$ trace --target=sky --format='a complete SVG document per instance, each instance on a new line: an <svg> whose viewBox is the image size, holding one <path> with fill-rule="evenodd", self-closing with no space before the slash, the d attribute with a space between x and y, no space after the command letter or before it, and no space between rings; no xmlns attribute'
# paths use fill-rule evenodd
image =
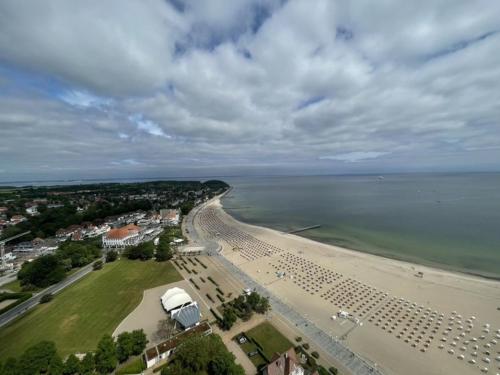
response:
<svg viewBox="0 0 500 375"><path fill-rule="evenodd" d="M163 0L85 0L4 0L0 2L0 181L78 178L103 178L296 174L313 174L454 171L500 171L500 1L426 0L407 2L388 0Z"/></svg>

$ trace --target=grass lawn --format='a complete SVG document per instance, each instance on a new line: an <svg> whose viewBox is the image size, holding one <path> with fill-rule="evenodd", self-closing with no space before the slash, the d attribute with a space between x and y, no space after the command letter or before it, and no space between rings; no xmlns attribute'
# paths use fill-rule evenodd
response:
<svg viewBox="0 0 500 375"><path fill-rule="evenodd" d="M5 284L4 283L1 287L0 285L0 289L6 289L10 290L15 293L23 291L22 290L19 280L15 280Z"/></svg>
<svg viewBox="0 0 500 375"><path fill-rule="evenodd" d="M267 362L263 356L259 353L249 358L258 370L259 369L261 365L267 364ZM251 352L257 351L257 347L253 342L249 341L247 341L247 342L243 344L239 344L241 348L245 353L248 357L248 353Z"/></svg>
<svg viewBox="0 0 500 375"><path fill-rule="evenodd" d="M273 325L268 322L264 322L246 332L246 335L254 339L262 346L264 354L270 359L276 352L281 353L287 350L294 345L276 329Z"/></svg>
<svg viewBox="0 0 500 375"><path fill-rule="evenodd" d="M143 290L178 281L183 279L170 262L164 262L129 260L125 259L106 264L102 270L92 272L81 280L56 295L52 302L38 306L23 316L7 326L0 328L0 361L10 356L18 356L28 347L42 340L50 340L55 342L61 356L76 352L83 352L95 349L98 341L105 332L111 334L118 325L140 302Z"/></svg>
<svg viewBox="0 0 500 375"><path fill-rule="evenodd" d="M137 358L133 359L127 363L126 363L116 371L116 375L137 374L139 374L146 368L143 360L141 356Z"/></svg>

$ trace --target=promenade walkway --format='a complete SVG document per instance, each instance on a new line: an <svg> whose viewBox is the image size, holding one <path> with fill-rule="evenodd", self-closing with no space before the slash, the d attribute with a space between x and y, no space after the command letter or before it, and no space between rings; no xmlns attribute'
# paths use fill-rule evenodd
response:
<svg viewBox="0 0 500 375"><path fill-rule="evenodd" d="M353 374L367 375L374 374L382 375L382 372L375 364L371 363L357 355L348 348L340 341L330 336L296 311L283 302L275 295L262 286L217 251L213 251L221 246L212 241L206 240L196 230L194 223L195 217L205 208L207 204L205 204L192 211L186 221L189 231L188 235L193 238L198 246L205 246L208 254L215 256L220 263L237 279L247 287L256 291L260 294L269 298L270 304L274 312L279 314L291 324L297 328L306 338L320 347L345 368Z"/></svg>

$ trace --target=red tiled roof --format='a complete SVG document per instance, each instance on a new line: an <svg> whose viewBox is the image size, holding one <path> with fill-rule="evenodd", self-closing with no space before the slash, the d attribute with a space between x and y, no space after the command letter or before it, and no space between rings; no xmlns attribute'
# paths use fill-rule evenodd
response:
<svg viewBox="0 0 500 375"><path fill-rule="evenodd" d="M141 228L133 224L130 224L120 228L112 229L106 234L106 238L109 239L122 239L132 234L138 233L141 229Z"/></svg>

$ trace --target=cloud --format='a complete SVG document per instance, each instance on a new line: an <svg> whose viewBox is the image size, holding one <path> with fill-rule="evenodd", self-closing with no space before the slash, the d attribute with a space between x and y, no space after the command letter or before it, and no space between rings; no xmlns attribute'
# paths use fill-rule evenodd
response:
<svg viewBox="0 0 500 375"><path fill-rule="evenodd" d="M0 156L5 176L29 176L39 173L39 163L52 166L42 174L108 175L112 173L149 173L178 175L189 171L203 175L216 171L264 171L296 173L403 170L498 170L500 166L500 108L498 104L500 73L498 18L500 3L483 0L473 3L463 0L427 0L402 7L395 0L374 3L367 0L341 1L276 0L194 1L189 0L91 1L83 4L58 0L40 3L9 0L0 2ZM32 147L29 153L24 151L27 143Z"/></svg>
<svg viewBox="0 0 500 375"><path fill-rule="evenodd" d="M111 99L104 98L96 96L84 91L73 90L69 90L64 92L59 96L61 100L73 106L85 108L94 107L100 108L109 106L113 103Z"/></svg>

